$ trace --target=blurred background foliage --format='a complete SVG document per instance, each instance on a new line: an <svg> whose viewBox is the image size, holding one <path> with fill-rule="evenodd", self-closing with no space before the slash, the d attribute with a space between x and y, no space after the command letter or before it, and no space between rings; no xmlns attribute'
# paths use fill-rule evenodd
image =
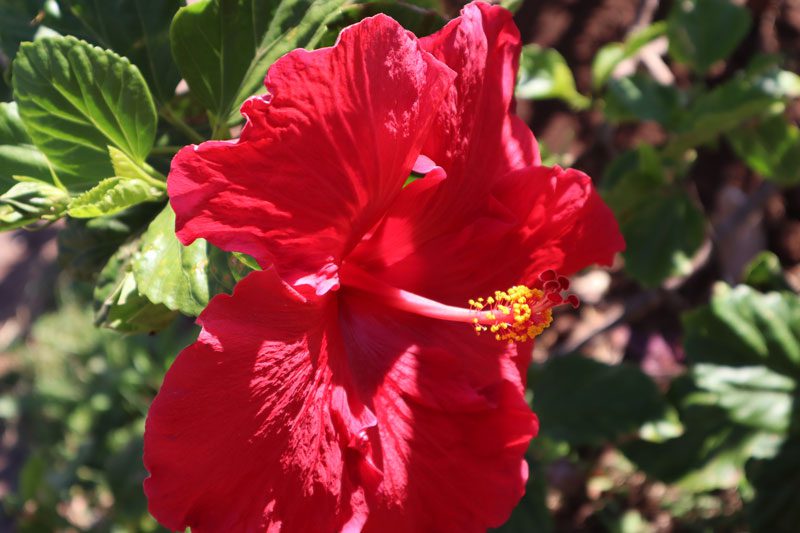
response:
<svg viewBox="0 0 800 533"><path fill-rule="evenodd" d="M629 247L611 270L587 270L572 281L584 305L562 314L538 341L529 377L531 405L541 417L542 430L529 451L529 489L502 532L597 531L622 532L800 532L800 205L800 2L793 0L561 0L546 2L509 0L525 43L517 89L517 110L539 137L546 164L570 165L588 172L619 219ZM224 253L202 241L183 248L172 233L174 215L166 205L164 181L171 157L182 144L237 136L240 127L239 104L258 90L267 67L290 48L331 45L342 27L379 12L389 13L421 37L439 29L458 9L457 2L328 0L201 0L186 7L180 0L1 0L0 19L0 231L0 263L0 531L155 531L142 492L141 442L145 413L173 357L197 335L191 320L215 293L226 292L255 265L245 256Z"/></svg>

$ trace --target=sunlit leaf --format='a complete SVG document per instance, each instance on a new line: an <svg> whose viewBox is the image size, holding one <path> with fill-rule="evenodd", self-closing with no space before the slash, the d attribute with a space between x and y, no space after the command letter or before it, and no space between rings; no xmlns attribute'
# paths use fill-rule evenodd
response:
<svg viewBox="0 0 800 533"><path fill-rule="evenodd" d="M743 465L753 457L771 458L777 451L782 441L780 434L762 431L733 422L722 407L713 404L712 398L698 393L696 385L687 377L674 382L670 394L679 410L684 429L680 436L660 442L648 442L640 439L621 444L621 451L643 471L653 478L669 483L676 483L683 489L693 492L702 492L722 488L727 489L737 487L743 480Z"/></svg>
<svg viewBox="0 0 800 533"><path fill-rule="evenodd" d="M770 370L763 366L752 366L736 367L701 363L691 366L691 374L695 382L703 391L704 401L710 404L719 406L726 410L730 419L741 424L776 433L785 432L789 426L793 400L792 395L796 385L794 380Z"/></svg>
<svg viewBox="0 0 800 533"><path fill-rule="evenodd" d="M179 0L69 0L67 4L72 13L82 22L95 40L104 48L108 48L129 59L138 66L156 97L163 102L172 97L180 77L170 51L169 30L171 20L183 2Z"/></svg>
<svg viewBox="0 0 800 533"><path fill-rule="evenodd" d="M69 200L69 196L65 191L47 183L33 179L28 179L13 186L6 192L0 196L0 231L21 227L42 220L53 221L63 216Z"/></svg>
<svg viewBox="0 0 800 533"><path fill-rule="evenodd" d="M78 218L90 218L113 214L143 202L161 200L164 196L164 189L156 187L152 184L137 178L130 178L112 177L103 180L96 186L74 198L69 205L68 212L70 216Z"/></svg>
<svg viewBox="0 0 800 533"><path fill-rule="evenodd" d="M769 251L762 251L746 266L743 275L744 282L753 287L760 290L792 290L786 279L779 259L775 254Z"/></svg>
<svg viewBox="0 0 800 533"><path fill-rule="evenodd" d="M526 99L544 99L557 98L563 100L576 109L586 109L591 101L577 91L573 75L564 58L554 49L543 48L534 44L523 47L520 63L519 77L516 88L516 97Z"/></svg>
<svg viewBox="0 0 800 533"><path fill-rule="evenodd" d="M781 374L800 377L800 299L796 294L775 292L763 294L743 284L733 288L719 282L715 287L710 304L684 315L684 325L686 330L685 347L688 356L693 362L737 366L750 366L763 365Z"/></svg>
<svg viewBox="0 0 800 533"><path fill-rule="evenodd" d="M112 52L95 47L71 37L53 37L22 45L14 64L14 90L20 114L33 141L55 167L62 182L71 190L84 190L114 174L107 152L108 145L117 147L134 161L143 164L154 142L156 119L154 104L141 74L129 61Z"/></svg>
<svg viewBox="0 0 800 533"><path fill-rule="evenodd" d="M183 246L174 234L175 216L169 204L152 222L142 237L141 249L133 260L133 273L140 292L151 301L191 316L197 316L207 304L210 296L209 291L207 243L201 239L188 246Z"/></svg>
<svg viewBox="0 0 800 533"><path fill-rule="evenodd" d="M622 43L612 43L604 46L596 53L592 65L592 79L594 88L598 89L606 83L616 68L621 62L634 56L645 46L666 33L667 25L663 22L657 22L632 34Z"/></svg>

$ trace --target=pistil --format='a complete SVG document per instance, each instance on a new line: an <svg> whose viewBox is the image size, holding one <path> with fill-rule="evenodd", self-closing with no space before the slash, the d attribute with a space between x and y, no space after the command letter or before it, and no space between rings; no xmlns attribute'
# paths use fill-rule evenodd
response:
<svg viewBox="0 0 800 533"><path fill-rule="evenodd" d="M469 308L448 305L390 285L378 279L355 265L345 264L340 272L341 285L368 293L379 298L384 305L418 315L441 320L471 324L476 333L491 332L499 341L523 342L539 335L552 321L552 307L567 303L577 308L578 300L575 295L561 295L569 286L569 281L551 270L545 271L540 275L541 289L518 285L504 291L497 291L491 296L469 301Z"/></svg>

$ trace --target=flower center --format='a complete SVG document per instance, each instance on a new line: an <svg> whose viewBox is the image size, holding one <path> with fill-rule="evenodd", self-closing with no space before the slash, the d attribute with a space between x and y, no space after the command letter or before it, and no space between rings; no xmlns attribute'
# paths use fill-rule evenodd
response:
<svg viewBox="0 0 800 533"><path fill-rule="evenodd" d="M344 264L340 272L341 285L377 296L384 305L422 316L443 320L471 324L478 335L487 331L493 333L498 341L523 342L534 338L552 323L552 308L567 303L577 308L579 302L577 296L563 294L569 287L569 280L549 269L538 276L542 284L541 289L518 285L504 291L495 291L494 295L469 301L469 308L464 308L448 305L389 285L354 265Z"/></svg>

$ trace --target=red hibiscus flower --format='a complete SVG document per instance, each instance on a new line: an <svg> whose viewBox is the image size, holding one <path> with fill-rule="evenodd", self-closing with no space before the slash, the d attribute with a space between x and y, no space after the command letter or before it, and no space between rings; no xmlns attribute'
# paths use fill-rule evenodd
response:
<svg viewBox="0 0 800 533"><path fill-rule="evenodd" d="M168 185L179 237L185 244L202 237L223 249L251 254L263 268L241 281L232 295L216 296L198 320L202 328L198 341L178 355L149 413L145 436L146 491L152 514L166 527L196 531L380 532L479 531L502 524L523 493L528 471L522 456L539 425L523 399L524 375L533 339L550 321L550 308L562 302L567 275L594 262L607 264L624 245L613 217L581 172L540 166L535 140L523 123L510 112L521 40L508 11L477 2L435 35L420 40L381 14L345 29L334 47L315 51L295 50L272 65L266 78L267 95L249 99L241 109L248 121L238 142L209 142L183 149L174 159ZM412 168L427 175L404 187Z"/></svg>

